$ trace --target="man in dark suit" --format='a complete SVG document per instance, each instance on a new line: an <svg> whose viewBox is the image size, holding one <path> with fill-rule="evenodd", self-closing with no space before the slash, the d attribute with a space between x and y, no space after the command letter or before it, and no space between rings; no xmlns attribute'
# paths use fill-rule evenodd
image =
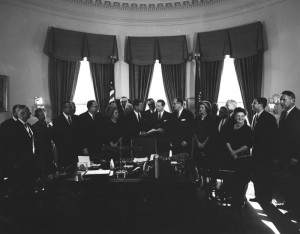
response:
<svg viewBox="0 0 300 234"><path fill-rule="evenodd" d="M45 113L43 109L38 107L35 111L35 117L39 120L31 126L34 134L35 140L35 163L36 169L35 167L36 175L39 177L43 179L47 178L48 175L53 173L55 171L53 151L52 142L51 125L46 122L45 119Z"/></svg>
<svg viewBox="0 0 300 234"><path fill-rule="evenodd" d="M92 155L98 153L99 153L101 146L100 141L101 140L97 138L97 125L96 121L99 119L95 117L99 109L99 107L96 101L92 100L91 100L87 102L87 111L79 115L79 120L80 144L81 148L80 150L83 154L84 155Z"/></svg>
<svg viewBox="0 0 300 234"><path fill-rule="evenodd" d="M33 188L34 156L35 149L33 132L31 128L27 123L27 121L30 117L31 113L29 109L26 105L19 105L18 116L18 120L15 126L12 130L12 146L8 152L10 168L9 173L9 177L11 181L14 192L13 196L14 195L18 196L19 195L23 196L23 195L27 198L33 195Z"/></svg>
<svg viewBox="0 0 300 234"><path fill-rule="evenodd" d="M267 103L267 99L262 97L254 98L252 105L252 109L256 114L254 115L251 127L253 135L253 147L252 151L253 161L253 180L255 192L255 198L250 199L250 201L264 203L270 203L272 200L273 185L272 176L272 165L274 157L276 152L276 148L278 137L278 128L276 120L274 116L265 110Z"/></svg>
<svg viewBox="0 0 300 234"><path fill-rule="evenodd" d="M171 140L170 131L172 119L172 114L164 110L165 106L165 101L161 99L159 99L156 103L156 112L152 112L152 129L156 129L155 134L157 141L157 149L158 153L164 153L169 151L170 149L170 144Z"/></svg>
<svg viewBox="0 0 300 234"><path fill-rule="evenodd" d="M295 105L295 94L290 91L285 91L281 93L280 103L284 110L281 114L279 122L279 161L283 172L284 170L284 175L281 182L282 192L286 200L285 206L290 209L292 208L296 209L300 212L300 205L299 201L300 191L299 185L300 173L300 146L299 148L300 140L300 111Z"/></svg>
<svg viewBox="0 0 300 234"><path fill-rule="evenodd" d="M57 149L58 155L58 166L61 168L66 168L71 166L75 166L77 162L78 150L77 139L78 135L78 131L76 131L76 123L74 123L74 119L72 119L71 112L72 107L70 101L64 101L62 104L63 111L61 115L57 116L53 121L53 138Z"/></svg>
<svg viewBox="0 0 300 234"><path fill-rule="evenodd" d="M135 137L147 135L146 132L147 129L145 127L145 119L142 112L143 108L143 104L141 100L137 99L133 100L133 105L134 111L129 113L126 117L126 119L127 133L128 133L130 138L135 138Z"/></svg>
<svg viewBox="0 0 300 234"><path fill-rule="evenodd" d="M153 116L152 114L156 112L155 103L154 99L150 98L147 100L147 104L149 108L149 109L143 112L143 115L145 119L146 128L149 128L150 129L152 125L154 120L153 121Z"/></svg>
<svg viewBox="0 0 300 234"><path fill-rule="evenodd" d="M12 135L14 132L13 128L17 125L18 119L19 104L18 104L14 106L13 107L12 112L13 116L10 118L4 121L0 126L0 178L3 178L4 175L7 174L9 163L8 151L12 149L10 148L13 147L12 142Z"/></svg>
<svg viewBox="0 0 300 234"><path fill-rule="evenodd" d="M172 125L171 129L172 139L172 154L176 154L184 152L189 153L191 152L192 136L193 118L193 114L188 110L183 108L183 102L182 98L178 97L175 97L173 103L173 108L174 108Z"/></svg>
<svg viewBox="0 0 300 234"><path fill-rule="evenodd" d="M126 105L128 102L128 98L124 96L120 98L119 102L115 102L117 103L117 107L119 114L119 119L123 124L125 120L125 111Z"/></svg>

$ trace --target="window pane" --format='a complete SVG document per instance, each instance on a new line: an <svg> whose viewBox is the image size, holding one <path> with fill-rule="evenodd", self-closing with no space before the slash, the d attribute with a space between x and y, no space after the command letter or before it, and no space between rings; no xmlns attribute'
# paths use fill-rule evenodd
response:
<svg viewBox="0 0 300 234"><path fill-rule="evenodd" d="M86 105L89 100L95 100L95 96L92 79L90 71L89 61L80 61L81 64L79 73L78 80L73 100L75 103L77 108L76 113L78 115L86 111L87 111L87 109Z"/></svg>
<svg viewBox="0 0 300 234"><path fill-rule="evenodd" d="M224 106L227 100L232 99L236 101L239 107L244 107L240 89L235 69L233 59L228 56L226 56L224 62L223 72L221 78L220 89L219 93L218 102L219 107Z"/></svg>
<svg viewBox="0 0 300 234"><path fill-rule="evenodd" d="M164 100L166 104L165 106L165 110L169 112L170 112L170 109L167 100L163 82L161 68L161 64L157 61L156 60L154 67L153 75L150 87L148 98L152 98L156 101L160 99ZM146 110L149 109L147 105L146 106Z"/></svg>

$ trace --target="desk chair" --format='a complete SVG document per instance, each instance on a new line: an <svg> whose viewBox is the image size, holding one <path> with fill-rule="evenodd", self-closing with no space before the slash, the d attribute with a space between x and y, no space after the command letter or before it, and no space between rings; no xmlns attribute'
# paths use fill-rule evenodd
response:
<svg viewBox="0 0 300 234"><path fill-rule="evenodd" d="M131 146L140 148L140 150L137 150L133 149L132 151L132 155L135 159L136 158L150 157L151 154L157 154L157 149L156 138L153 136L141 136L143 137L138 137L131 140Z"/></svg>

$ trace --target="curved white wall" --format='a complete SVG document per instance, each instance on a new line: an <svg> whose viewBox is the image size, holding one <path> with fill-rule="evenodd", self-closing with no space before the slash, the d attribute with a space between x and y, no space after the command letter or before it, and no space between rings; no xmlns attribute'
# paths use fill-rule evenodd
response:
<svg viewBox="0 0 300 234"><path fill-rule="evenodd" d="M289 89L295 92L296 97L300 98L299 60L300 56L300 18L299 13L300 1L296 0L281 1L250 11L240 10L236 13L228 13L223 16L214 17L206 11L212 11L212 6L199 10L200 19L196 20L197 13L195 9L190 11L182 10L180 18L185 20L172 23L164 21L160 23L116 23L115 20L112 24L99 20L86 20L86 18L71 17L66 14L55 14L51 11L45 11L19 5L9 4L0 1L0 74L9 76L10 81L9 90L9 109L15 104L20 103L33 106L33 96L42 96L47 104L49 104L48 79L48 57L42 52L48 27L53 26L71 30L95 33L117 35L120 61L116 65L116 96L119 97L124 95L129 96L128 66L124 61L125 36L154 36L177 35L187 35L189 52L193 52L195 33L233 27L258 21L262 21L265 26L267 51L265 52L264 67L263 96L268 97L275 93L279 93L283 90ZM192 61L188 66L187 97L194 97L194 69L195 65ZM0 113L0 123L11 114L9 113ZM223 7L228 8L229 1L225 1ZM221 4L213 10L220 10ZM187 17L192 12L193 18ZM234 0L230 3L235 4L237 0ZM168 11L162 12L169 15ZM110 11L122 13L122 11Z"/></svg>

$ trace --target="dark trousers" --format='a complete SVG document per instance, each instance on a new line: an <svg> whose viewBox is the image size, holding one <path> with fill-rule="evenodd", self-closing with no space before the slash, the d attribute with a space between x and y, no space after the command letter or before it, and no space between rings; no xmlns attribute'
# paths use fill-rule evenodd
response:
<svg viewBox="0 0 300 234"><path fill-rule="evenodd" d="M272 200L273 191L274 185L274 181L272 175L273 172L272 163L267 161L262 162L254 159L252 171L252 178L254 186L255 192L255 197L259 200L266 202L271 202Z"/></svg>

